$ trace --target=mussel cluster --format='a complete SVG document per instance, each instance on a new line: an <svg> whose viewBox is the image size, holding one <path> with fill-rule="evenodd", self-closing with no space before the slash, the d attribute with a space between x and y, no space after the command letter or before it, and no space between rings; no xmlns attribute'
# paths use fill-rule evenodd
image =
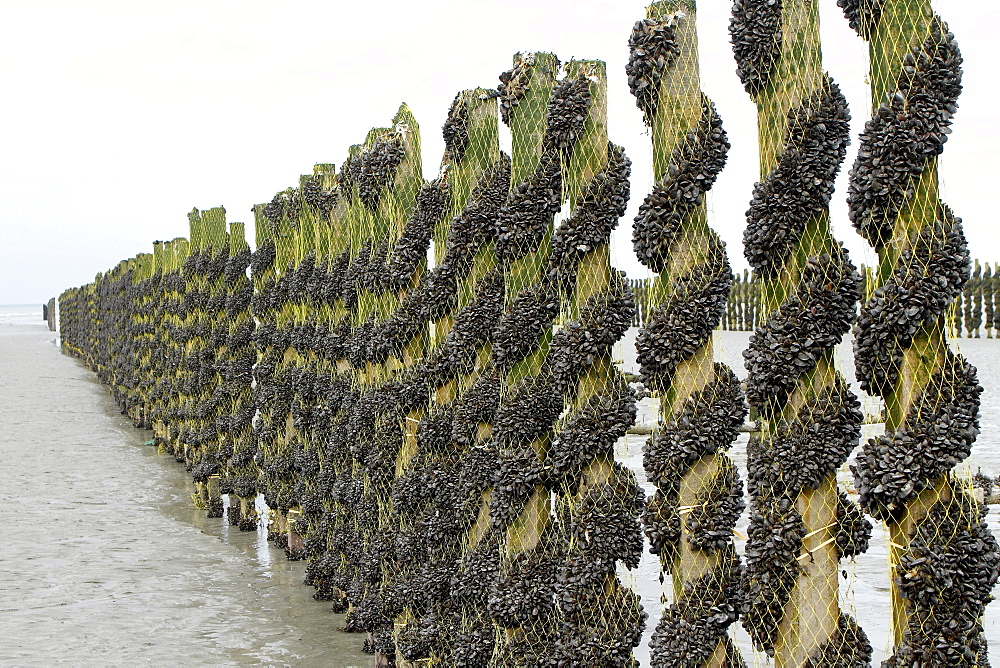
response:
<svg viewBox="0 0 1000 668"><path fill-rule="evenodd" d="M803 489L817 489L824 480L838 469L858 444L863 416L857 399L849 389L844 378L837 376L832 385L819 390L816 395L803 403L792 418L776 425L773 433L765 435L754 433L748 444L748 491L755 496L773 496L784 495L794 499Z"/></svg>
<svg viewBox="0 0 1000 668"><path fill-rule="evenodd" d="M886 664L894 668L912 665L987 665L987 644L983 634L982 617L1000 573L1000 547L983 518L986 510L956 485L950 485L949 494L936 502L915 528L907 549L893 570L894 580L907 609L908 621L903 638Z"/></svg>
<svg viewBox="0 0 1000 668"><path fill-rule="evenodd" d="M880 286L862 306L858 320L854 346L855 364L860 385L867 392L884 396L892 392L898 380L905 352L922 332L938 320L961 293L969 278L970 262L967 245L960 222L945 205L940 205L936 216L916 233L909 246L900 252L891 276Z"/></svg>
<svg viewBox="0 0 1000 668"><path fill-rule="evenodd" d="M629 41L630 55L626 70L629 86L639 108L643 113L645 123L651 127L657 114L663 73L671 67L681 51L676 39L674 28L671 22L650 18L635 22Z"/></svg>
<svg viewBox="0 0 1000 668"><path fill-rule="evenodd" d="M837 5L841 7L851 27L866 40L871 39L875 27L879 22L886 0L837 0Z"/></svg>
<svg viewBox="0 0 1000 668"><path fill-rule="evenodd" d="M803 664L804 668L824 668L830 666L843 666L847 668L865 668L871 665L873 649L865 632L850 615L841 613L836 630L823 645L819 648L818 652L807 658Z"/></svg>
<svg viewBox="0 0 1000 668"><path fill-rule="evenodd" d="M799 106L788 112L785 144L775 167L762 182L755 186L744 232L744 250L746 258L758 277L771 280L784 265L800 240L807 225L814 217L827 210L849 142L850 120L846 99L830 77L826 77L823 86L814 92Z"/></svg>
<svg viewBox="0 0 1000 668"><path fill-rule="evenodd" d="M493 437L500 449L500 465L495 477L490 509L492 525L501 529L509 528L524 509L524 505L539 486L555 487L578 480L579 474L592 459L605 454L635 420L635 397L617 372L612 373L603 387L589 397L582 410L570 416L556 437L545 464L533 445L550 435L564 409L564 401L571 403L577 398L580 378L599 360L609 355L611 347L628 330L634 308L631 292L621 275L614 278L606 289L591 296L583 306L579 318L567 323L552 337L547 354L537 374L525 378L513 386L496 414ZM616 402L600 401L606 395L618 394ZM594 421L583 422L588 408L597 409L588 413ZM592 433L581 433L584 425L594 428Z"/></svg>
<svg viewBox="0 0 1000 668"><path fill-rule="evenodd" d="M755 98L763 91L770 81L774 68L781 53L783 40L782 25L782 0L734 0L729 29L734 53L737 63L737 72L747 92Z"/></svg>
<svg viewBox="0 0 1000 668"><path fill-rule="evenodd" d="M988 665L986 640L983 634L982 619L986 606L993 598L991 593L1000 573L1000 547L983 518L986 510L960 489L952 488L952 497L941 499L930 508L925 519L917 525L906 552L895 567L895 581L904 600L909 617L902 641L886 665L895 667L922 663L932 665Z"/></svg>
<svg viewBox="0 0 1000 668"><path fill-rule="evenodd" d="M852 467L865 510L877 518L888 521L899 518L909 502L968 456L979 430L979 407L982 388L978 383L976 369L960 355L946 351L942 362L919 396L910 406L902 426L867 441Z"/></svg>
<svg viewBox="0 0 1000 668"><path fill-rule="evenodd" d="M879 251L893 238L893 224L902 209L914 197L917 180L930 161L943 152L962 87L962 57L954 37L942 20L936 17L930 24L930 33L922 45L913 47L903 56L895 88L866 124L856 161L852 170L848 194L849 217L861 235Z"/></svg>
<svg viewBox="0 0 1000 668"><path fill-rule="evenodd" d="M109 388L123 415L128 416L137 427L149 428L151 421L159 418L157 397L160 393L145 383L155 382L155 376L149 375L158 357L154 355L144 364L145 353L162 345L161 351L170 345L168 341L158 341L157 330L146 320L148 313L162 312L166 301L160 298L159 286L163 281L162 271L144 279L139 270L128 263L120 263L116 268L100 276L93 284L64 292L60 299L62 346L65 351L84 360L87 364Z"/></svg>
<svg viewBox="0 0 1000 668"><path fill-rule="evenodd" d="M781 305L770 313L762 326L753 334L743 355L748 373L747 398L750 405L769 418L779 414L802 376L812 371L828 351L840 342L855 320L857 303L860 298L860 276L850 261L846 251L840 244L832 245L828 253L808 257L790 294Z"/></svg>
<svg viewBox="0 0 1000 668"><path fill-rule="evenodd" d="M690 129L682 142L672 151L666 173L655 185L640 207L633 225L633 250L640 261L654 272L662 272L667 269L672 249L686 221L704 201L704 195L714 184L719 174L725 166L730 145L720 117L711 101L702 95L702 113L698 124Z"/></svg>
<svg viewBox="0 0 1000 668"><path fill-rule="evenodd" d="M705 248L703 262L698 266L698 270L680 274L671 280L662 302L651 309L646 322L638 333L635 344L642 382L651 390L665 391L671 386L677 368L711 341L712 332L718 324L725 308L732 280L732 274L722 241L710 230L705 236Z"/></svg>
<svg viewBox="0 0 1000 668"><path fill-rule="evenodd" d="M370 148L355 156L350 161L350 166L347 171L352 182L356 187L357 195L363 205L372 212L376 210L386 190L392 186L396 171L405 156L405 146L400 134L393 131L376 140Z"/></svg>
<svg viewBox="0 0 1000 668"><path fill-rule="evenodd" d="M373 321L363 332L355 328L356 358L351 360L358 374L367 366L410 355L412 360L361 395L350 417L351 449L380 513L372 522L358 516L353 523L365 544L357 566L360 582L346 592L353 605L347 624L371 634L371 649L391 658L397 653L408 661L449 657L457 637L476 637L476 630L464 628L461 602L452 600L451 585L460 565L464 537L479 513L481 499L493 470L491 447L477 438L481 422L489 422L499 398L496 376L476 364L503 309L505 288L502 272L472 273L479 257L496 237L497 217L509 189L510 159L501 153L496 161L479 172L461 211L450 220L436 267L398 282L398 289L407 288L396 306L381 322ZM469 113L459 95L444 129L451 169L456 168L473 148L468 132ZM429 222L413 258L424 256L434 228L449 208L449 191L442 188L433 220L424 206L431 198L419 199L414 216ZM405 454L402 474L394 478L405 441L411 437L416 449ZM429 324L435 323L435 344L425 347ZM465 376L477 379L466 389ZM454 386L467 391L455 398ZM396 621L405 621L394 635Z"/></svg>
<svg viewBox="0 0 1000 668"><path fill-rule="evenodd" d="M121 263L90 286L63 294L63 346L69 353L82 357L108 386L122 411L137 427L156 430L154 441L186 466L198 488L197 500L213 518L223 516L222 494L231 492L231 469L239 468L252 497L256 497L251 372L257 357L253 347L254 323L249 311L252 289L245 273L251 255L242 238L242 225L233 224L231 244L221 209L191 213L192 228L199 240L190 253L184 241L154 243L155 253Z"/></svg>
<svg viewBox="0 0 1000 668"><path fill-rule="evenodd" d="M469 110L460 92L454 100L449 110L447 119L443 127L442 132L448 157L455 166L461 164L469 143Z"/></svg>
<svg viewBox="0 0 1000 668"><path fill-rule="evenodd" d="M618 581L615 564L636 567L643 546L639 522L644 498L633 473L613 462L613 445L635 420L635 395L619 372L607 365L612 348L634 319L635 301L627 282L618 272L601 266L596 280L590 265L597 262L628 202L630 163L620 148L609 143L600 169L581 187L569 216L553 231L547 263L537 263L529 281L523 266L509 280L520 288L508 295L508 308L492 332L491 366L508 387L491 417L490 448L494 469L488 506L489 527L481 540L491 551L472 550L476 560L492 554L494 539L502 552L487 563L496 574L486 599L490 622L504 630L499 644L485 632L474 606L465 613L476 621L463 631L455 657L476 657L491 647L498 665L633 665L632 648L639 642L646 618L637 596ZM592 101L590 79L579 71L556 84L550 98L538 167L513 190L499 216L497 260L510 272L512 262L538 250L562 204L566 170L581 138ZM504 75L501 93L517 78L530 81L530 70ZM552 335L553 323L567 312L573 315ZM516 127L517 115L507 114L515 134L531 128Z"/></svg>
<svg viewBox="0 0 1000 668"><path fill-rule="evenodd" d="M497 90L498 91L499 107L502 121L508 126L511 122L511 114L524 98L530 82L532 67L535 63L535 54L518 54L516 63L514 67L500 75L500 83ZM558 61L555 66L558 70Z"/></svg>
<svg viewBox="0 0 1000 668"><path fill-rule="evenodd" d="M586 255L609 242L612 232L625 212L629 198L629 179L631 172L631 162L620 147L609 142L607 152L607 165L604 170L591 179L579 195L572 215L560 223L553 233L551 240L551 251L548 263L548 278L558 286L563 296L571 296L576 289L578 272L581 262Z"/></svg>
<svg viewBox="0 0 1000 668"><path fill-rule="evenodd" d="M726 666L745 666L739 652L727 634L729 626L740 618L742 597L741 579L742 565L731 542L719 553L719 567L699 578L685 583L683 594L665 611L652 636L650 643L650 665L661 666L689 665L694 666L705 665L721 642L726 646Z"/></svg>
<svg viewBox="0 0 1000 668"><path fill-rule="evenodd" d="M652 553L660 555L665 569L669 569L680 548L681 531L680 516L678 510L681 480L697 462L727 449L736 439L747 414L747 408L738 379L729 367L721 363L715 363L712 380L701 389L689 395L675 411L677 417L663 423L643 447L643 464L647 477L658 489L648 502L644 522ZM716 520L704 516L699 523L706 528L711 524L714 531L731 530L739 514L738 510L735 517L728 513ZM715 546L706 546L708 554L716 551ZM727 464L720 458L720 467L728 468Z"/></svg>
<svg viewBox="0 0 1000 668"><path fill-rule="evenodd" d="M422 186L418 194L414 212L408 220L399 238L395 241L393 249L386 262L385 276L394 290L399 291L406 289L414 274L426 258L435 225L444 218L448 202L448 185L440 178Z"/></svg>

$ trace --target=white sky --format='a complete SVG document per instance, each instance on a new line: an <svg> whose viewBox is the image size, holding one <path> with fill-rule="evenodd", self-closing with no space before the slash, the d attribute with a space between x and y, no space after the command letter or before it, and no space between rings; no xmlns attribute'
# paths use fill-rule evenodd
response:
<svg viewBox="0 0 1000 668"><path fill-rule="evenodd" d="M600 58L609 64L609 134L633 160L632 203L614 238L614 262L634 276L646 275L630 251L631 216L651 186L649 141L624 76L631 26L644 15L644 3L619 0L438 0L424 3L230 0L112 1L0 1L0 304L41 302L134 254L151 250L151 241L187 235L186 211L224 204L230 221L252 222L250 207L293 184L317 162L342 162L350 145L362 141L369 128L387 124L401 101L410 104L421 126L425 177L436 174L443 148L439 129L456 91L477 86L494 87L516 51L550 50L562 58ZM1000 261L996 224L998 131L997 28L1000 10L987 0L940 0L935 4L956 34L966 60L962 106L942 161L943 198L963 217L974 257ZM710 198L715 227L727 241L733 267L745 268L741 243L745 212L757 173L755 111L736 76L727 33L729 1L701 0L698 14L704 90L715 100L733 145L729 162ZM834 0L820 0L826 66L849 98L855 121L853 145L842 175L852 165L857 135L869 114L866 45L850 30ZM848 245L857 265L875 256L846 220L846 178L833 198L835 234Z"/></svg>

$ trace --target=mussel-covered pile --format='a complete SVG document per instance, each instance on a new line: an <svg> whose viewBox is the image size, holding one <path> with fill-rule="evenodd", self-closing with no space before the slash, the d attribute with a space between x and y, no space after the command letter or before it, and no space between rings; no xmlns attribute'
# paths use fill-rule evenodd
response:
<svg viewBox="0 0 1000 668"><path fill-rule="evenodd" d="M226 457L222 450L225 433L218 429L220 418L226 420L229 407L221 373L227 364L226 355L229 327L226 310L227 296L226 269L230 259L229 244L225 231L224 210L213 209L200 213L205 243L188 255L183 269L188 272L188 290L185 295L184 308L187 349L182 368L186 372L180 418L179 449L183 449L184 462L198 486L210 517L221 517L224 512L221 492L213 483L220 476ZM247 373L237 383L249 384L250 379Z"/></svg>
<svg viewBox="0 0 1000 668"><path fill-rule="evenodd" d="M881 25L887 1L839 1L851 25L867 40L876 35L887 44L871 64L887 84L883 101L861 135L861 147L851 175L848 200L851 222L879 253L880 259L891 271L862 306L855 339L855 363L862 388L886 401L886 433L868 440L852 466L864 510L891 525L903 522L892 567L894 592L905 602L894 623L904 631L886 665L988 665L980 620L1000 571L1000 548L982 521L983 510L952 476L953 467L968 456L979 431L980 393L976 369L945 342L947 315L954 308L970 281L970 258L960 220L938 198L936 159L943 151L962 86L962 57L953 34L938 15L905 25ZM979 325L977 303L966 300L965 324L971 334ZM922 191L923 205L914 207L918 190Z"/></svg>
<svg viewBox="0 0 1000 668"><path fill-rule="evenodd" d="M155 430L154 441L186 466L197 486L196 502L214 517L222 517L224 488L230 477L224 474L237 447L250 452L242 473L251 478L250 498L256 498L252 424L253 410L249 376L256 358L252 341L254 324L248 313L251 290L245 274L250 252L242 242L242 226L234 223L232 245L227 232L223 208L191 213L192 241L155 242L153 254L142 254L99 277L95 284L65 294L63 347L69 352L82 357L109 386L124 415L130 417L137 427Z"/></svg>
<svg viewBox="0 0 1000 668"><path fill-rule="evenodd" d="M230 503L227 513L229 523L247 531L256 529L258 521L255 505L259 472L256 465L257 441L253 426L256 405L253 398L252 373L258 357L255 343L256 323L251 311L253 288L248 272L251 262L251 251L244 238L242 225L234 223L230 227L230 252L224 274L224 284L227 291L224 316L224 321L228 326L224 348L217 359L220 381L217 392L220 402L220 409L216 418L216 429L221 438L220 455L222 467L219 493L229 495Z"/></svg>
<svg viewBox="0 0 1000 668"><path fill-rule="evenodd" d="M608 142L606 150L594 151L603 134L587 135L588 117L596 113L603 74L592 62L569 63L566 78L552 86L536 168L512 192L500 215L497 257L508 272L508 307L493 333L492 361L508 388L493 417L490 444L497 450L488 506L489 524L482 541L496 539L502 548L496 577L486 600L491 622L502 630L493 658L501 665L632 665L632 648L638 644L647 619L636 595L620 583L615 566L636 567L643 547L639 520L644 498L633 473L614 462L613 445L635 421L635 394L610 362L611 348L624 334L634 318L635 302L627 281L608 265L604 250L628 202L630 162L620 148ZM507 117L515 137L530 136L538 128L523 106L512 108ZM536 59L520 74L517 68L500 79L534 81ZM574 204L568 216L556 227L552 218L568 194ZM550 250L545 261L513 264L544 248ZM591 176L581 184L573 165L589 165ZM533 192L546 188L544 207ZM553 335L553 322L562 324Z"/></svg>
<svg viewBox="0 0 1000 668"><path fill-rule="evenodd" d="M813 665L867 665L872 651L859 627L839 611L837 598L821 598L822 580L836 577L836 558L852 556L866 547L871 528L855 505L836 489L836 473L859 441L862 416L859 402L832 363L832 352L854 324L862 280L843 247L830 236L828 207L836 178L847 151L850 115L843 94L818 63L802 57L799 49L819 49L817 16L797 4L774 0L742 0L734 4L730 32L738 72L749 94L757 103L762 133L763 179L755 186L744 236L745 253L761 291L763 317L743 354L747 371L746 396L757 428L747 447L750 519L743 577L743 623L757 648L771 655L788 652L789 636L780 629L801 623L802 606L824 606L818 613L842 620L836 632L812 645L807 658ZM822 569L802 560L816 549L835 553ZM787 72L780 84L771 78L790 59ZM824 511L805 515L803 509L820 505Z"/></svg>
<svg viewBox="0 0 1000 668"><path fill-rule="evenodd" d="M654 150L664 153L666 168L641 206L633 224L633 246L639 260L658 276L652 294L660 295L635 339L642 384L659 395L662 404L658 424L643 450L643 467L656 492L645 503L643 522L651 551L660 557L662 574L674 574L675 590L672 604L664 611L649 643L653 666L704 665L721 648L727 665L743 665L740 653L728 638L728 627L739 619L742 604L741 583L742 565L734 547L734 525L744 508L742 480L725 452L735 440L748 412L741 387L732 370L722 363L712 363L711 338L726 310L733 278L724 245L714 231L704 226L705 197L725 165L730 144L715 107L705 95L688 89L690 79L697 80L697 67L681 50L695 41L682 38L695 30L693 18L680 13L636 22L630 42L630 85L648 125L654 128ZM684 136L672 139L652 122L660 105L678 109L686 104L701 110L697 121ZM686 561L701 576L693 577L681 564ZM682 486L696 491L682 494ZM669 85L660 84L669 75Z"/></svg>
<svg viewBox="0 0 1000 668"><path fill-rule="evenodd" d="M381 598L389 624L401 624L395 638L399 656L408 661L427 659L450 661L457 638L477 637L479 644L488 641L488 648L465 647L473 656L492 649L492 629L469 619L461 596L453 596L466 536L480 512L481 497L492 469L479 438L479 425L490 421L490 406L500 399L490 389L496 382L486 364L490 334L502 312L505 292L502 272L492 267L497 216L509 190L510 160L493 144L482 142L482 128L470 128L474 103L493 108L491 137L496 127L496 98L471 98L468 93L459 93L443 129L447 149L448 179L465 170L469 181L451 190L451 218L442 234L443 246L435 249L437 264L423 276L420 282L388 322L403 314L426 328L430 322L435 332L421 360L412 367L412 378L401 382L419 383L421 401L403 399L406 435L391 488L388 553ZM487 582L467 582L466 588L485 587Z"/></svg>

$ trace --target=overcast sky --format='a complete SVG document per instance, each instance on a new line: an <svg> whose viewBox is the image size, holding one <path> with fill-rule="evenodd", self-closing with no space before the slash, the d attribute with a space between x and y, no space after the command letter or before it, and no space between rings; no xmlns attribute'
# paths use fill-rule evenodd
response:
<svg viewBox="0 0 1000 668"><path fill-rule="evenodd" d="M632 204L614 239L614 262L634 276L646 275L630 251L631 216L651 186L649 139L624 77L631 26L644 15L644 3L619 0L558 0L383 2L175 0L160 2L87 0L0 2L0 304L41 302L134 254L151 250L151 241L187 235L187 210L225 205L230 221L252 222L250 207L293 184L317 162L342 163L349 145L362 141L369 127L386 125L401 102L410 104L422 129L424 176L435 176L444 146L439 131L456 91L477 86L494 87L516 51L552 51L562 58L598 58L609 64L609 134L633 159ZM1000 261L997 226L998 149L997 37L1000 9L985 0L936 2L964 50L966 92L942 161L943 197L964 220L974 257ZM755 110L736 77L727 31L730 1L700 0L699 27L704 91L715 100L733 144L730 160L710 198L714 225L726 240L734 267L745 267L741 243L744 215L757 174ZM866 45L849 29L834 0L820 0L826 67L848 96L856 124L844 175L852 162L858 134L869 114ZM874 254L847 223L843 178L833 209L835 234L849 246L856 263L872 262Z"/></svg>

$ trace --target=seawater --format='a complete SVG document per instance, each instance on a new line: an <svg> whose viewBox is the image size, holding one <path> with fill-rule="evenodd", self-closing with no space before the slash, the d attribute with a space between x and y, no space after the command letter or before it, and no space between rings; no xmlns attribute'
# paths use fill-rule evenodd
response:
<svg viewBox="0 0 1000 668"><path fill-rule="evenodd" d="M145 663L197 665L280 664L346 667L375 665L361 650L362 637L341 632L344 618L310 597L314 589L303 585L304 562L290 562L266 540L266 530L245 534L192 508L190 476L171 458L144 444L151 432L135 429L118 411L106 389L82 363L60 353L55 333L48 331L39 305L0 306L0 516L5 533L0 550L0 664L41 665L58 661L84 665ZM885 531L877 524L869 551L843 567L848 576L841 579L842 606L856 616L875 646L875 666L890 649L888 562ZM953 344L977 366L984 389L980 436L966 470L1000 474L1000 341L960 339ZM640 595L649 617L645 636L635 655L648 666L648 639L671 592L659 582L659 562L647 552L638 569L619 573ZM738 332L716 332L716 356L745 378L741 355L750 334ZM640 452L646 437L629 436L620 443L616 453L645 483ZM988 607L985 627L993 661L1000 659L1000 604ZM734 624L734 634L750 666L769 665L767 657L754 651L742 628ZM615 352L626 370L635 368L634 329ZM745 480L745 434L731 450ZM852 380L849 347L843 345L838 358L845 376ZM992 506L987 520L995 534L1000 528L997 506ZM649 421L656 411L646 400L640 412ZM878 411L877 404L860 393L870 414ZM736 528L745 536L746 513ZM845 467L839 476L846 485L851 479ZM874 434L880 427L868 426L865 435Z"/></svg>

